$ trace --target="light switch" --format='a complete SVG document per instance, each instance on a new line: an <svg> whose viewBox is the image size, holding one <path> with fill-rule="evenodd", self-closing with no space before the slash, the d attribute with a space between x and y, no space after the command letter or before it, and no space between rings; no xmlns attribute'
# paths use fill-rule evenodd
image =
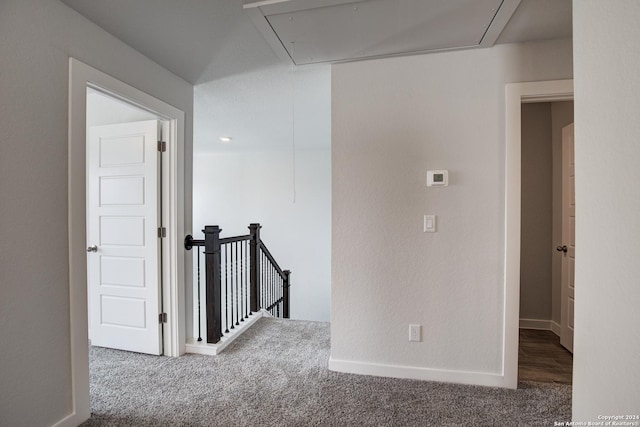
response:
<svg viewBox="0 0 640 427"><path fill-rule="evenodd" d="M414 324L410 324L409 327L409 341L418 342L422 341L421 326L421 325Z"/></svg>
<svg viewBox="0 0 640 427"><path fill-rule="evenodd" d="M424 232L436 232L436 215L424 215Z"/></svg>

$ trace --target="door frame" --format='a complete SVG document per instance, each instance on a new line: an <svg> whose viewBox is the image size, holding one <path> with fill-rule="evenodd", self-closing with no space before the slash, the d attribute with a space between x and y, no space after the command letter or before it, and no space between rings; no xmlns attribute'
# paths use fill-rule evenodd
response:
<svg viewBox="0 0 640 427"><path fill-rule="evenodd" d="M163 306L169 321L163 326L164 350L166 356L179 356L185 352L185 269L182 242L184 234L184 202L183 198L184 170L183 164L184 152L185 116L184 112L164 102L71 57L69 63L68 198L70 343L73 419L82 422L90 417L87 299L86 212L86 88L90 87L149 111L168 121L167 150L163 155L162 198L162 214L164 225L167 229L167 238L162 239Z"/></svg>
<svg viewBox="0 0 640 427"><path fill-rule="evenodd" d="M504 320L503 331L504 337L503 370L504 386L517 389L518 377L518 363L520 299L521 190L521 103L565 101L574 100L573 79L559 80L506 84L505 96L506 127L505 134L506 145L505 150L505 223L504 260Z"/></svg>

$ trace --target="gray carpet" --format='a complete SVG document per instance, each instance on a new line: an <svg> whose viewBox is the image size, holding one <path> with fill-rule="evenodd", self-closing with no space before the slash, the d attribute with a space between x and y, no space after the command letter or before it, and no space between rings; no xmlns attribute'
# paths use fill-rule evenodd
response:
<svg viewBox="0 0 640 427"><path fill-rule="evenodd" d="M265 318L260 320L219 356L187 355L179 358L157 357L100 348L90 348L92 418L82 426L497 426L553 426L553 422L571 420L571 387L567 385L532 383L521 383L518 390L503 389L384 378L335 373L327 370L329 351L329 323L291 321Z"/></svg>

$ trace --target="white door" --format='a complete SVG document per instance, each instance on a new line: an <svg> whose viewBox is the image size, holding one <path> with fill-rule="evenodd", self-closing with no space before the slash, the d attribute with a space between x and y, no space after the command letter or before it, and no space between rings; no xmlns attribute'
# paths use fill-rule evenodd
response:
<svg viewBox="0 0 640 427"><path fill-rule="evenodd" d="M89 325L92 345L158 355L162 353L162 329L159 320L161 301L160 247L158 234L160 205L160 192L158 138L160 123L156 120L93 127L89 130L87 173L88 185L87 206Z"/></svg>
<svg viewBox="0 0 640 427"><path fill-rule="evenodd" d="M570 124L562 129L562 244L557 249L562 252L561 283L561 344L570 351L573 352L574 320L574 295L575 247L575 202L574 125Z"/></svg>

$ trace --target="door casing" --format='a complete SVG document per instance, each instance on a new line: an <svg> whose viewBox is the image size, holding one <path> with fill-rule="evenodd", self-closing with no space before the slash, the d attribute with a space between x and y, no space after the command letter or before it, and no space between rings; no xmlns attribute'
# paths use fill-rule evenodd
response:
<svg viewBox="0 0 640 427"><path fill-rule="evenodd" d="M87 302L86 217L86 98L87 86L149 111L168 121L167 150L162 157L163 182L162 215L164 224L167 228L167 238L162 240L162 252L163 302L168 321L164 328L164 343L165 355L178 356L185 351L185 269L182 242L184 234L184 150L185 116L184 112L164 102L71 57L69 63L68 203L70 323L70 340L72 395L72 413L64 419L62 425L77 425L90 417Z"/></svg>
<svg viewBox="0 0 640 427"><path fill-rule="evenodd" d="M506 127L505 132L506 147L505 160L505 231L504 254L504 307L503 340L504 345L503 358L503 386L516 390L518 379L518 358L520 311L520 268L521 226L521 103L565 101L573 100L573 79L561 80L507 84L505 94Z"/></svg>

